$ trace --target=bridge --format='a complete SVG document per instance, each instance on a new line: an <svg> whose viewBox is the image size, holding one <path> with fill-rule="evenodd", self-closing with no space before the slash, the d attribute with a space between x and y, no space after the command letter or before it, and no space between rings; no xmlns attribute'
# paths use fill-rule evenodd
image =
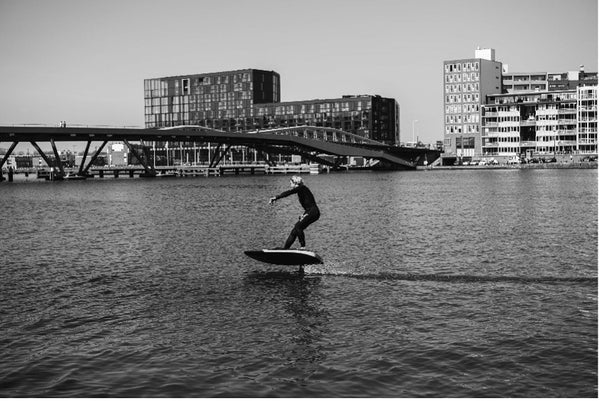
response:
<svg viewBox="0 0 600 401"><path fill-rule="evenodd" d="M332 161L322 155L330 155L338 157L357 156L378 160L383 167L391 169L414 169L426 160L431 163L439 158L439 151L422 148L414 148L391 146L341 130L326 127L302 126L277 128L240 132L228 132L201 126L187 125L160 129L64 126L60 127L36 126L0 126L0 142L12 143L0 162L0 171L18 144L24 142L30 143L50 167L56 167L64 177L64 172L56 145L57 142L79 142L86 143L84 154L77 175L84 177L109 141L123 142L143 167L145 171L144 176L152 177L156 175L156 170L140 153L139 147L132 146L132 142L180 142L213 143L217 145L208 167L216 167L232 146L244 146L255 149L264 155L291 154L300 155L311 161L321 164L336 166L340 161ZM38 142L50 142L54 156L53 160L45 154L39 146ZM90 157L89 152L92 142L103 142ZM273 158L265 157L265 162L273 165Z"/></svg>

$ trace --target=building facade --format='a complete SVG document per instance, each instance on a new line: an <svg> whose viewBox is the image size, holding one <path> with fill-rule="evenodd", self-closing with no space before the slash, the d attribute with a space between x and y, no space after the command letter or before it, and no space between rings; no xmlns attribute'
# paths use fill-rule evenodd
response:
<svg viewBox="0 0 600 401"><path fill-rule="evenodd" d="M482 119L482 152L479 156L497 156L533 158L552 154L597 153L597 86L592 86L558 91L528 92L491 95L487 97L487 104L483 106Z"/></svg>
<svg viewBox="0 0 600 401"><path fill-rule="evenodd" d="M502 93L512 93L538 91L549 91L548 78L548 73L544 72L540 72L538 73L504 73L502 76Z"/></svg>
<svg viewBox="0 0 600 401"><path fill-rule="evenodd" d="M555 73L542 72L526 73L508 73L507 67L496 61L494 49L477 49L474 59L444 61L444 153L442 157L442 164L452 164L488 155L512 157L534 154L581 152L597 153L597 72L585 72L582 65L578 71Z"/></svg>
<svg viewBox="0 0 600 401"><path fill-rule="evenodd" d="M285 102L281 102L280 77L277 72L252 69L149 79L144 80L145 114L145 127L150 128L159 128L183 125L199 125L231 132L245 132L260 129L306 125L336 128L388 144L397 144L399 133L399 104L393 99L370 95L344 96L340 98Z"/></svg>
<svg viewBox="0 0 600 401"><path fill-rule="evenodd" d="M598 153L598 109L597 105L598 101L598 85L593 86L581 86L577 88L577 151L584 153Z"/></svg>
<svg viewBox="0 0 600 401"><path fill-rule="evenodd" d="M502 80L502 93L512 93L542 91L561 91L571 89L575 89L581 86L592 86L598 84L597 72L584 72L584 66L580 66L580 71L574 71L555 73L542 72L532 73L503 73Z"/></svg>
<svg viewBox="0 0 600 401"><path fill-rule="evenodd" d="M311 126L335 128L390 145L397 144L400 130L399 106L395 99L369 95L360 95L354 96L348 95L334 99L322 99L303 101L285 102L274 104L260 104L255 106L255 115L264 120L266 127L286 127L307 125Z"/></svg>
<svg viewBox="0 0 600 401"><path fill-rule="evenodd" d="M481 108L485 101L487 95L495 93L501 93L502 83L502 63L495 61L495 53L493 49L476 49L475 58L444 61L443 71L444 91L444 144L445 154L455 158L470 157L475 156L482 146L481 135Z"/></svg>
<svg viewBox="0 0 600 401"><path fill-rule="evenodd" d="M280 102L280 76L277 72L251 69L233 71L168 77L144 80L145 116L145 128L157 128L195 124L228 131L235 130L242 131L254 126L257 121L253 108L254 104L275 103Z"/></svg>

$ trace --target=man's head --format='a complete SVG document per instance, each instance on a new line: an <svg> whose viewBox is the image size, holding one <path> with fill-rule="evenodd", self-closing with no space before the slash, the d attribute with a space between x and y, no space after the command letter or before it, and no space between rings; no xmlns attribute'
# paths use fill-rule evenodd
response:
<svg viewBox="0 0 600 401"><path fill-rule="evenodd" d="M292 187L296 187L304 184L303 181L303 179L299 176L292 176L290 179L290 184Z"/></svg>

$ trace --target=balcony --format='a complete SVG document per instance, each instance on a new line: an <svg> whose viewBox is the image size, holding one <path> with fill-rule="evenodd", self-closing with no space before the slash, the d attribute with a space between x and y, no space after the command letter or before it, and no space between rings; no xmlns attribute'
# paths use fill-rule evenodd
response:
<svg viewBox="0 0 600 401"><path fill-rule="evenodd" d="M520 122L520 126L523 127L527 127L536 126L536 120L534 119L529 119L527 120L523 120Z"/></svg>
<svg viewBox="0 0 600 401"><path fill-rule="evenodd" d="M559 135L567 136L565 135L576 136L577 132L577 130L575 129L566 130L562 129L564 130L559 130L555 132Z"/></svg>

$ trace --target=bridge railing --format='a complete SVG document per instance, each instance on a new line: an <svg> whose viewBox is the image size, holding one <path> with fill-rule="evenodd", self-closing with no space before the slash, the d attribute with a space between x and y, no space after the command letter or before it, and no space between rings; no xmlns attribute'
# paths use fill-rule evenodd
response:
<svg viewBox="0 0 600 401"><path fill-rule="evenodd" d="M357 144L366 144L383 145L382 143L362 136L338 129L329 127L305 126L297 126L293 127L286 127L267 129L262 129L254 131L249 131L246 133L271 133L275 135L291 135L304 138L324 141Z"/></svg>
<svg viewBox="0 0 600 401"><path fill-rule="evenodd" d="M103 125L99 124L95 125L89 124L65 123L61 124L61 123L52 124L42 123L24 123L18 124L12 123L14 124L0 124L1 126L10 127L33 127L56 128L100 128L104 129L108 128L123 129L144 129L144 127L135 125L115 125L105 124Z"/></svg>
<svg viewBox="0 0 600 401"><path fill-rule="evenodd" d="M231 132L199 125L179 125L179 126L159 128L157 131L192 131L209 133L213 132L221 134L268 134L286 136L292 136L327 142L350 144L361 144L385 146L383 143L352 133L335 128L329 127L307 126L309 125L299 126L258 129L249 131ZM33 127L56 128L78 128L101 129L145 129L137 126L92 125L82 124L76 124L60 125L27 123L29 124L18 124L8 125L5 127Z"/></svg>
<svg viewBox="0 0 600 401"><path fill-rule="evenodd" d="M259 129L241 132L240 134L268 134L300 137L308 139L331 142L358 144L384 145L383 143L355 134L335 128L327 127L305 126L295 126L293 127L283 127L277 128ZM169 131L173 130L182 131L209 131L223 133L228 133L225 131L198 125L182 125L180 126L162 128L159 130Z"/></svg>

